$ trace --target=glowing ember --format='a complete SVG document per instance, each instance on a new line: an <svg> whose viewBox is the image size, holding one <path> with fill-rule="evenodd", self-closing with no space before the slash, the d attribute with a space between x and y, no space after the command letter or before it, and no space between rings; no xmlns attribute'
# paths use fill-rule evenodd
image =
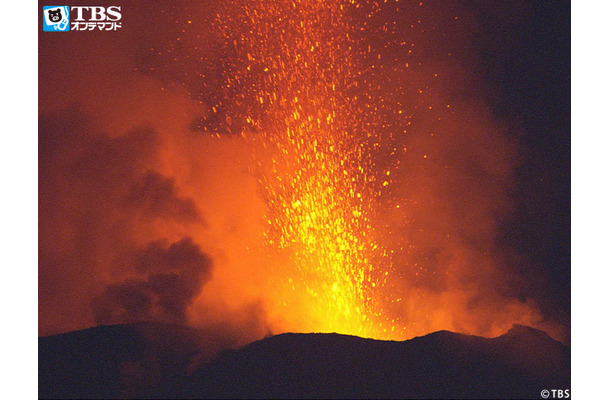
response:
<svg viewBox="0 0 610 400"><path fill-rule="evenodd" d="M375 241L375 232L370 219L376 181L370 156L373 133L367 129L356 90L359 76L353 57L356 45L347 10L354 5L344 1L323 2L306 0L295 2L262 1L233 4L231 18L218 17L227 40L243 58L243 63L227 81L226 88L243 87L237 96L227 99L232 119L243 126L242 135L255 141L261 138L271 153L270 159L260 152L254 155L259 165L260 181L268 206L266 244L288 252L294 268L286 267L287 277L282 283L290 290L276 289L283 294L277 305L300 310L308 325L297 327L303 330L328 331L378 337L393 329L384 323L376 301L376 289L384 285L390 260L381 260L382 250Z"/></svg>
<svg viewBox="0 0 610 400"><path fill-rule="evenodd" d="M269 333L331 331L377 338L405 339L443 329L485 336L499 336L516 323L533 326L566 337L569 296L563 295L562 305L555 307L554 264L562 265L559 282L569 282L568 254L554 255L563 236L541 237L522 248L539 226L553 226L546 200L523 215L512 215L531 205L543 189L555 187L551 179L534 191L534 180L519 171L543 171L559 162L554 156L533 157L542 141L538 131L513 134L512 129L526 113L531 99L504 109L531 82L545 76L535 63L521 80L525 63L504 63L506 57L539 46L537 40L503 42L513 31L495 23L524 17L530 33L538 32L536 14L517 6L400 0L227 0L215 2L156 2L130 6L130 15L156 16L130 19L119 36L99 32L84 36L48 34L40 37L40 213L39 270L40 332L50 334L102 324L155 320L223 331L221 346L246 344ZM518 91L506 91L504 73L524 84ZM539 259L538 245L549 239L549 258ZM552 112L533 118L545 122ZM175 263L183 258L200 262Z"/></svg>

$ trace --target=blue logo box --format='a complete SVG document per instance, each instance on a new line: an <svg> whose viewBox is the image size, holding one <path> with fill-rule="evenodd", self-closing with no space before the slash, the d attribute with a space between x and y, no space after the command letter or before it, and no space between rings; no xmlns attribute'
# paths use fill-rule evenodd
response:
<svg viewBox="0 0 610 400"><path fill-rule="evenodd" d="M67 6L43 6L43 31L51 32L64 31L69 31L70 27L70 8Z"/></svg>

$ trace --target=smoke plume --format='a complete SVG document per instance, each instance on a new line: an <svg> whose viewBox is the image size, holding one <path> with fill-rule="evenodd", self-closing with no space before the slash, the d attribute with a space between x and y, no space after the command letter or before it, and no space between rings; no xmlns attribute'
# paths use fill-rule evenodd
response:
<svg viewBox="0 0 610 400"><path fill-rule="evenodd" d="M307 301L293 289L301 266L291 265L290 247L272 247L262 242L269 230L269 200L260 173L271 160L272 147L253 131L282 122L265 120L265 104L255 91L265 82L272 82L263 68L256 70L256 55L245 52L249 26L240 0L201 6L181 1L123 5L123 28L115 32L84 32L80 35L40 35L39 176L39 333L45 335L103 324L155 321L207 328L224 346L239 345L271 333L313 328L307 318ZM499 89L482 76L485 63L479 42L482 19L489 15L505 24L520 24L533 18L531 9L521 2L515 7L491 6L484 2L401 2L392 5L373 1L351 11L348 18L363 25L350 38L354 44L354 68L359 71L343 94L353 96L360 108L358 124L384 140L367 142L376 196L371 200L370 233L385 256L386 284L375 292L390 325L386 336L403 339L441 329L491 336L501 334L514 323L536 326L564 340L570 331L551 308L541 306L552 302L546 269L504 241L505 227L514 217L524 132L517 124L498 115L492 100ZM244 115L262 118L260 125L238 119ZM276 43L259 43L271 52ZM242 27L233 31L222 31L222 26Z"/></svg>

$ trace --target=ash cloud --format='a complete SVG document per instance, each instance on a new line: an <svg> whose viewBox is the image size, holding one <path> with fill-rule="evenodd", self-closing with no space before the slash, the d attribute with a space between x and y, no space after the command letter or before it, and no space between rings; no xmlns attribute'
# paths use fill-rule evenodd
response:
<svg viewBox="0 0 610 400"><path fill-rule="evenodd" d="M225 11L226 4L216 2L209 11L184 1L125 6L124 30L115 35L43 35L40 39L40 167L39 288L40 332L47 334L83 328L100 321L125 321L155 318L216 327L240 343L267 333L266 308L253 300L266 298L261 282L269 276L277 279L261 253L234 254L261 237L257 217L265 208L247 170L251 150L231 136L213 142L191 132L193 121L204 119L212 131L223 125L231 107L210 109L224 99L223 69L240 65L238 49L224 54L211 27L216 14ZM406 151L399 166L389 164L391 157L375 159L380 170L392 169L392 184L379 196L381 223L391 243L400 244L393 287L406 295L389 309L423 334L440 328L480 334L496 333L516 321L546 329L557 321L570 331L565 305L556 307L557 291L547 283L570 275L558 273L553 258L533 260L506 240L506 226L516 218L521 225L510 232L521 241L560 248L537 234L555 223L542 217L552 208L528 198L531 190L522 186L518 171L535 172L558 161L551 153L524 158L529 141L541 132L520 125L517 114L498 110L500 96L516 101L531 94L524 90L506 95L489 68L535 58L521 47L523 27L535 26L535 7L521 1L509 6L486 2L399 2L400 13L388 5L363 31L363 42L381 50L384 74L378 75L379 97L413 113L407 128L388 118L380 128L397 139L387 145ZM170 248L182 243L185 251L201 261L183 266L168 262ZM383 19L394 19L395 42L415 43L413 47L385 47ZM409 51L408 73L393 72L400 58ZM182 284L186 293L173 302L166 298ZM202 259L214 259L214 278L208 277L212 267ZM550 181L538 191L553 189L552 171ZM528 80L537 74L521 66ZM397 209L392 197L406 199ZM515 216L525 202L527 214ZM188 317L190 308L198 310L194 319ZM544 122L547 117L538 113L532 117ZM192 287L185 277L195 277ZM561 297L569 303L569 292Z"/></svg>
<svg viewBox="0 0 610 400"><path fill-rule="evenodd" d="M39 123L40 152L39 175L39 241L40 259L39 272L41 325L66 324L75 328L91 320L90 313L84 305L91 294L102 290L101 283L126 276L131 270L120 262L128 254L134 253L143 239L163 237L163 230L186 224L201 223L201 218L192 200L179 194L173 179L149 168L158 161L159 133L151 128L136 128L123 135L111 137L100 132L80 108L73 107L61 113L41 116ZM184 302L192 297L205 281L204 277L210 268L209 262L190 239L185 238L165 250L156 242L147 247L138 265L144 269L146 257L157 251L159 257L150 260L149 270L162 261L171 269L167 276L157 270L143 285L134 283L133 287L139 294L125 302L151 301L143 293L152 290L160 299L162 308L167 314L174 306L176 319L183 319ZM185 290L186 298L179 296L173 305L167 296L177 294L178 287ZM114 287L108 291L121 298L127 292L119 287ZM197 256L202 271L194 273Z"/></svg>
<svg viewBox="0 0 610 400"><path fill-rule="evenodd" d="M198 294L202 286L211 278L212 262L190 238L185 238L166 247L162 242L151 242L137 254L133 269L146 276L137 278L129 278L123 282L108 285L100 296L93 300L94 315L96 323L101 324L126 323L144 321L156 321L177 324L187 324L187 307Z"/></svg>
<svg viewBox="0 0 610 400"><path fill-rule="evenodd" d="M126 204L131 207L140 211L144 216L152 218L165 217L175 219L181 221L202 221L194 202L192 199L180 197L174 179L165 177L155 171L149 170L132 187L126 198Z"/></svg>
<svg viewBox="0 0 610 400"><path fill-rule="evenodd" d="M263 306L256 301L229 308L216 300L221 297L208 287L213 275L214 263L211 256L194 236L207 229L203 214L194 199L176 177L161 171L165 139L161 132L151 127L135 127L122 134L110 135L102 131L96 117L87 114L82 107L75 105L62 111L40 115L39 122L39 333L45 335L86 328L93 325L148 321L196 326L209 333L208 347L215 352L222 348L246 343L268 333ZM205 292L214 306L198 305L198 297Z"/></svg>

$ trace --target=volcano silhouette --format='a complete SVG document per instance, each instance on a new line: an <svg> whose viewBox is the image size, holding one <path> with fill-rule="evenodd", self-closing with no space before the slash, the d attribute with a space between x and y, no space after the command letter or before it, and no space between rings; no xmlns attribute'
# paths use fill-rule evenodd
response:
<svg viewBox="0 0 610 400"><path fill-rule="evenodd" d="M153 323L105 326L58 335L39 338L39 398L500 398L539 399L542 389L570 389L570 348L552 339L544 332L517 324L505 334L496 338L486 338L441 331L401 342L375 340L336 334L283 334L266 338L236 350L228 350L206 362L205 332L186 327Z"/></svg>

